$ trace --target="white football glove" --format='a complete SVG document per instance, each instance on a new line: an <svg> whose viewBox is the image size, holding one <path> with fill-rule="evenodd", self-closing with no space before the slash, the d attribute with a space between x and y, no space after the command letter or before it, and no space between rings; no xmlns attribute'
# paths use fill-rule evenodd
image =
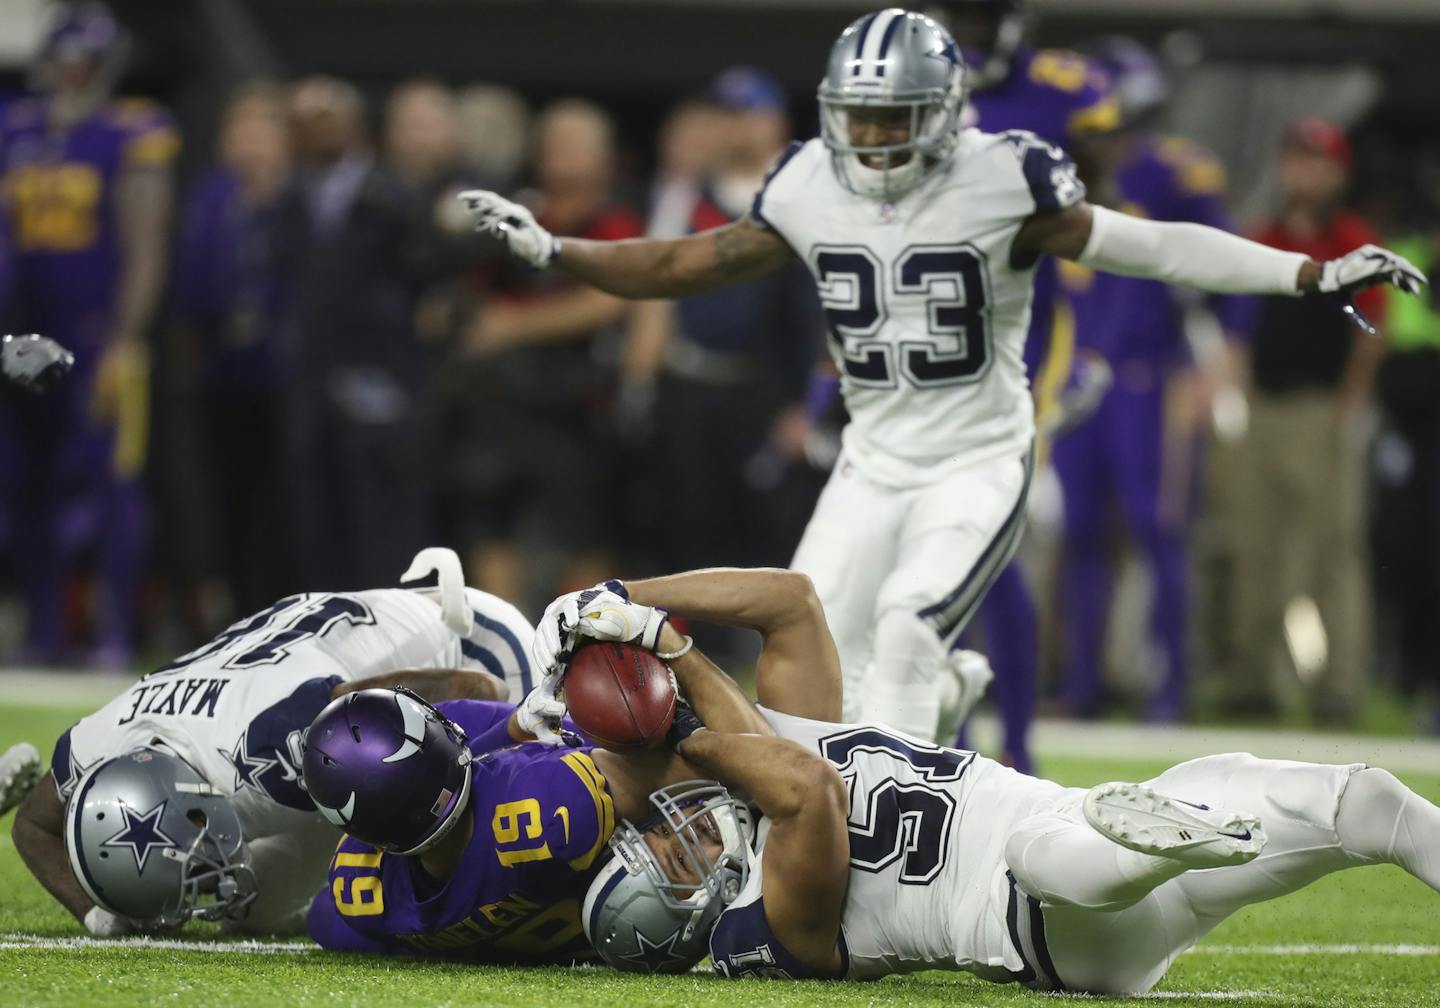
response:
<svg viewBox="0 0 1440 1008"><path fill-rule="evenodd" d="M567 662L580 637L596 640L634 643L653 652L668 616L663 610L630 602L620 581L608 581L591 588L561 596L548 606L538 625L532 648L537 667L547 671L558 668Z"/></svg>
<svg viewBox="0 0 1440 1008"><path fill-rule="evenodd" d="M1410 294L1418 294L1427 282L1425 275L1405 258L1391 251L1372 244L1366 244L1337 259L1329 260L1321 264L1321 274L1317 289L1323 293L1342 292L1347 293L1382 283L1388 283Z"/></svg>
<svg viewBox="0 0 1440 1008"><path fill-rule="evenodd" d="M561 722L567 711L567 706L558 695L564 678L563 669L556 669L546 674L541 683L532 689L517 708L515 713L517 726L535 736L538 741L549 746L560 746L566 741L560 736Z"/></svg>
<svg viewBox="0 0 1440 1008"><path fill-rule="evenodd" d="M559 251L559 241L536 222L533 215L526 207L486 190L468 190L459 193L458 198L472 216L476 229L494 234L505 242L512 254L537 268L545 268Z"/></svg>

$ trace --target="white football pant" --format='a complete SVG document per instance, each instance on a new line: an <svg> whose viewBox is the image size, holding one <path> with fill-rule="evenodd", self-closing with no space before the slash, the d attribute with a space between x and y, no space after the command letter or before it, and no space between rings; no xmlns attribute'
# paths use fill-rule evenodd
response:
<svg viewBox="0 0 1440 1008"><path fill-rule="evenodd" d="M1006 842L1006 862L1021 890L1040 901L1043 930L1030 925L1014 940L1037 975L1035 986L1105 994L1141 994L1153 988L1177 958L1230 915L1246 906L1283 896L1341 868L1378 863L1395 863L1440 891L1440 809L1417 796L1386 771L1358 764L1335 766L1260 759L1246 753L1204 757L1179 765L1146 782L1159 793L1191 803L1256 814L1269 840L1257 858L1243 865L1188 871L1171 859L1124 849L1089 827L1080 808L1084 791L1070 792L1053 810L1038 812L1019 822Z"/></svg>
<svg viewBox="0 0 1440 1008"><path fill-rule="evenodd" d="M998 460L962 470L926 486L898 489L869 480L842 456L824 490L791 565L813 580L837 646L844 676L844 722L881 722L922 739L935 740L943 705L954 724L976 704L990 678L988 666L951 650L991 584L1013 556L1021 533L1032 462L1027 456Z"/></svg>

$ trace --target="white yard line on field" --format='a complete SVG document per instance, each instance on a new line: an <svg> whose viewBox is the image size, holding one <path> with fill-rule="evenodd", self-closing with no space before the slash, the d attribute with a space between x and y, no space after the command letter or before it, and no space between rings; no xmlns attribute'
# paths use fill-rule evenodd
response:
<svg viewBox="0 0 1440 1008"><path fill-rule="evenodd" d="M1230 945L1200 945L1188 951L1192 954L1233 955L1359 955L1364 954L1402 956L1440 956L1440 946L1400 944L1296 944L1292 945L1262 945L1252 946Z"/></svg>
<svg viewBox="0 0 1440 1008"><path fill-rule="evenodd" d="M1230 752L1249 752L1261 757L1336 764L1365 763L1393 771L1433 773L1440 767L1440 739L1426 738L1381 737L1263 728L1240 729L1206 726L1178 726L1038 719L1031 731L1032 747L1043 772L1045 758L1081 758L1097 760L1162 760L1175 763L1205 755ZM974 718L971 744L998 752L999 726L994 718L987 715Z"/></svg>
<svg viewBox="0 0 1440 1008"><path fill-rule="evenodd" d="M0 934L0 949L94 949L129 948L174 951L253 953L258 954L305 954L321 951L318 947L307 942L219 941L187 941L175 939L158 939L141 936L114 938L42 936L16 932ZM1189 954L1222 955L1305 956L1310 955L1355 955L1440 956L1440 946L1397 944L1346 944L1234 945L1208 944L1191 949Z"/></svg>
<svg viewBox="0 0 1440 1008"><path fill-rule="evenodd" d="M1042 765L1046 757L1104 760L1150 760L1175 762L1215 753L1245 751L1259 756L1327 763L1363 762L1401 772L1434 772L1440 765L1440 739L1361 736L1307 731L1082 722L1041 718L1032 729L1032 746ZM134 680L129 676L27 668L0 668L0 694L6 707L99 707L126 688ZM993 715L976 716L972 726L972 742L991 752L998 751L999 727Z"/></svg>
<svg viewBox="0 0 1440 1008"><path fill-rule="evenodd" d="M217 941L185 941L173 939L157 939L141 936L113 938L79 937L49 937L18 933L0 933L0 949L101 949L127 948L147 950L182 951L210 953L278 954L307 954L321 951L319 947L305 942Z"/></svg>

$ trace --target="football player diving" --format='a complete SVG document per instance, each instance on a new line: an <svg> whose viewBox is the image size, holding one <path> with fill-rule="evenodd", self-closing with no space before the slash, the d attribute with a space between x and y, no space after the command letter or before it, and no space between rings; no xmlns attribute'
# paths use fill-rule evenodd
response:
<svg viewBox="0 0 1440 1008"><path fill-rule="evenodd" d="M819 92L822 136L791 148L777 163L744 219L675 240L590 241L552 235L524 207L482 189L461 194L480 227L502 238L513 254L539 268L556 267L610 293L629 298L680 298L761 276L798 257L810 268L826 311L850 421L843 434L843 452L805 533L795 561L816 583L843 654L872 653L875 669L846 668L853 681L862 682L867 716L921 737L934 737L944 708L974 702L968 685L952 673L952 645L1017 544L1031 472L1034 419L1022 357L1036 262L1046 253L1104 271L1163 280L1221 293L1322 294L1342 299L1352 290L1382 282L1418 292L1424 277L1399 255L1369 245L1324 264L1201 225L1142 220L1090 204L1068 156L1029 132L988 133L958 126L968 74L951 36L925 15L889 8L856 20L836 41Z"/></svg>
<svg viewBox="0 0 1440 1008"><path fill-rule="evenodd" d="M1380 863L1397 865L1440 892L1440 810L1381 769L1268 760L1237 752L1191 760L1144 783L1108 783L1086 790L1029 777L971 752L934 746L877 724L840 724L842 674L818 598L804 574L776 571L709 570L626 584L629 607L659 606L674 616L761 627L765 641L756 674L760 707L742 714L703 706L710 728L689 716L667 739L683 760L754 800L761 813L754 853L729 841L729 793L703 781L650 796L657 813L646 822L620 824L583 908L586 930L605 960L623 970L682 971L709 953L725 977L871 979L900 972L948 968L1043 990L1137 995L1154 987L1177 956L1243 906L1279 897L1340 869ZM564 661L546 624L568 604L563 597L542 622L536 638L538 663ZM562 632L599 637L590 621L561 619ZM691 675L686 690L722 687Z"/></svg>
<svg viewBox="0 0 1440 1008"><path fill-rule="evenodd" d="M371 687L406 685L430 697L518 698L532 687L530 648L533 629L512 605L464 585L459 559L449 550L431 548L419 553L397 589L292 595L232 626L206 645L145 676L60 735L41 787L39 754L24 742L0 757L0 814L23 797L11 834L23 860L43 886L93 934L109 935L174 929L192 917L221 920L235 930L258 934L302 931L310 898L322 881L339 833L317 811L301 781L301 734L313 718L336 696Z"/></svg>
<svg viewBox="0 0 1440 1008"><path fill-rule="evenodd" d="M328 882L315 897L308 919L309 933L324 948L342 951L437 956L474 961L564 964L594 956L581 925L580 908L618 820L647 820L653 794L670 793L697 772L667 750L624 756L595 747L558 721L565 707L554 698L560 675L553 672L519 706L455 699L433 706L404 691L371 688L335 700L318 716L305 735L303 767L309 794L326 817L347 831L332 859ZM746 697L670 626L664 612L627 602L617 582L560 599L568 628L582 623L592 638L637 642L667 660L681 686L710 718L767 731ZM738 863L748 844L744 816L717 786L707 783L692 799L713 798L717 834ZM560 645L549 642L538 650L552 660ZM558 641L558 616L550 613L550 637ZM697 721L681 717L676 732Z"/></svg>

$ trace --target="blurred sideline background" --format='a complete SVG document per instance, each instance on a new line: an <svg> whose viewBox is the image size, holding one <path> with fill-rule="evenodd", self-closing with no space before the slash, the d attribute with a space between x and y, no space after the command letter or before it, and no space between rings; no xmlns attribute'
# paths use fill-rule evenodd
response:
<svg viewBox="0 0 1440 1008"><path fill-rule="evenodd" d="M292 591L353 589L392 583L417 547L440 542L460 550L472 583L511 598L533 619L554 593L597 580L713 564L786 564L833 459L840 416L804 408L826 335L806 277L783 275L748 302L629 307L517 268L455 214L454 191L477 184L522 194L558 232L610 237L679 232L738 214L784 140L816 134L814 90L833 36L869 4L450 0L116 0L106 6L127 37L115 92L149 100L124 114L127 142L169 174L174 211L163 217L165 282L141 328L149 365L119 371L119 407L95 434L92 382L113 336L71 319L82 340L67 416L93 426L44 450L66 475L41 484L37 406L12 394L0 406L0 666L142 672L202 643L226 624ZM1022 561L1038 603L1042 711L1064 717L1345 725L1395 734L1440 733L1440 315L1426 304L1380 306L1388 342L1370 372L1351 380L1363 343L1341 351L1346 375L1266 381L1248 363L1269 315L1256 307L1246 332L1227 332L1202 300L1180 297L1186 345L1145 369L1115 360L1116 378L1163 390L1164 460L1179 466L1176 512L1147 520L1184 547L1179 617L1158 615L1146 520L1127 520L1119 491L1081 544L1066 521L1067 489L1052 471L1038 482ZM1317 219L1344 207L1429 273L1440 249L1440 91L1434 83L1440 6L1426 0L1056 0L1031 6L1032 44L1086 50L1104 36L1129 36L1153 52L1169 92L1146 126L1211 151L1224 174L1207 176L1242 233L1287 220L1296 195L1282 170L1282 150L1330 162L1339 182ZM1090 620L1103 644L1101 688L1080 698L1069 688L1077 637L1064 586L1077 551L1106 560L1110 598ZM12 0L0 8L0 115L18 115L57 4ZM23 228L24 184L5 182L5 332L63 316L23 262L37 240ZM1190 675L1175 703L1154 704L1177 631ZM705 643L742 666L748 645L722 636ZM63 214L84 214L83 198L46 191ZM1318 117L1332 132L1294 133L1303 118ZM1274 373L1306 370L1282 354Z"/></svg>

